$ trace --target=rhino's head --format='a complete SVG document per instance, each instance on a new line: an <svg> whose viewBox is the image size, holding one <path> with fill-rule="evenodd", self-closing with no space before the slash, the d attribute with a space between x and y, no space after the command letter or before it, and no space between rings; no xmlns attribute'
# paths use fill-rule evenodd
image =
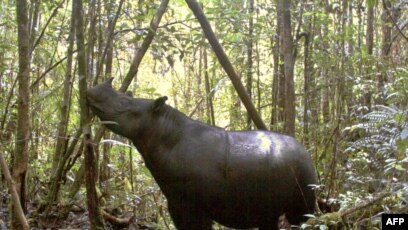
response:
<svg viewBox="0 0 408 230"><path fill-rule="evenodd" d="M153 117L159 115L168 97L162 97L155 100L141 99L134 98L128 94L122 93L117 91L112 88L112 84L113 78L110 78L109 80L88 90L87 93L88 104L91 108L94 114L100 118L106 126L109 129L118 134L128 138L134 140L139 133L151 123Z"/></svg>

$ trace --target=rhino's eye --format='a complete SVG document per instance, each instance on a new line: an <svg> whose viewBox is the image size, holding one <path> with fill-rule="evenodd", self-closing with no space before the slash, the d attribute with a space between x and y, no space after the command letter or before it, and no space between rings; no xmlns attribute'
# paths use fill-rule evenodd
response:
<svg viewBox="0 0 408 230"><path fill-rule="evenodd" d="M129 105L129 100L128 100L125 98L120 98L119 102L121 107L128 107Z"/></svg>
<svg viewBox="0 0 408 230"><path fill-rule="evenodd" d="M132 111L132 115L133 115L137 117L140 117L142 113L140 112L142 111L134 110Z"/></svg>

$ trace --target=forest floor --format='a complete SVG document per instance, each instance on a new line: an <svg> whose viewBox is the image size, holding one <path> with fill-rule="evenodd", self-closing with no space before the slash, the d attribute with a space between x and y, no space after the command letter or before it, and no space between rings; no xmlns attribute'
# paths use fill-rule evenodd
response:
<svg viewBox="0 0 408 230"><path fill-rule="evenodd" d="M51 220L49 217L46 222L40 221L36 212L36 207L32 204L28 204L28 212L26 216L30 226L30 230L58 230L62 229L67 230L85 230L90 229L90 226L88 217L88 213L85 208L86 204L82 204L83 208L78 205L69 212L67 218L63 219L57 219ZM0 191L0 230L6 230L10 229L10 213L9 209L10 195L4 191ZM118 219L125 220L129 221L123 226L114 225L108 221L105 220L105 230L111 230L128 229L132 230L147 229L152 229L150 228L139 224L136 218L131 218L132 213L127 213L118 217Z"/></svg>

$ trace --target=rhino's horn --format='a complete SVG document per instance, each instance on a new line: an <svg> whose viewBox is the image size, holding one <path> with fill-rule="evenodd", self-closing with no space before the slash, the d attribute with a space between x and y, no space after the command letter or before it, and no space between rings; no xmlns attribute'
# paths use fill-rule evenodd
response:
<svg viewBox="0 0 408 230"><path fill-rule="evenodd" d="M112 83L114 78L112 77L108 79L102 84L105 84L111 87L112 87Z"/></svg>

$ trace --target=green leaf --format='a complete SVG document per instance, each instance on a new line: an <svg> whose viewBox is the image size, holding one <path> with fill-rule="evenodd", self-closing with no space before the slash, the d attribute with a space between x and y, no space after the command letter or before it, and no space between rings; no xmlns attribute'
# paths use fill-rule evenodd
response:
<svg viewBox="0 0 408 230"><path fill-rule="evenodd" d="M377 0L367 0L367 6L369 7L373 7L377 4Z"/></svg>

